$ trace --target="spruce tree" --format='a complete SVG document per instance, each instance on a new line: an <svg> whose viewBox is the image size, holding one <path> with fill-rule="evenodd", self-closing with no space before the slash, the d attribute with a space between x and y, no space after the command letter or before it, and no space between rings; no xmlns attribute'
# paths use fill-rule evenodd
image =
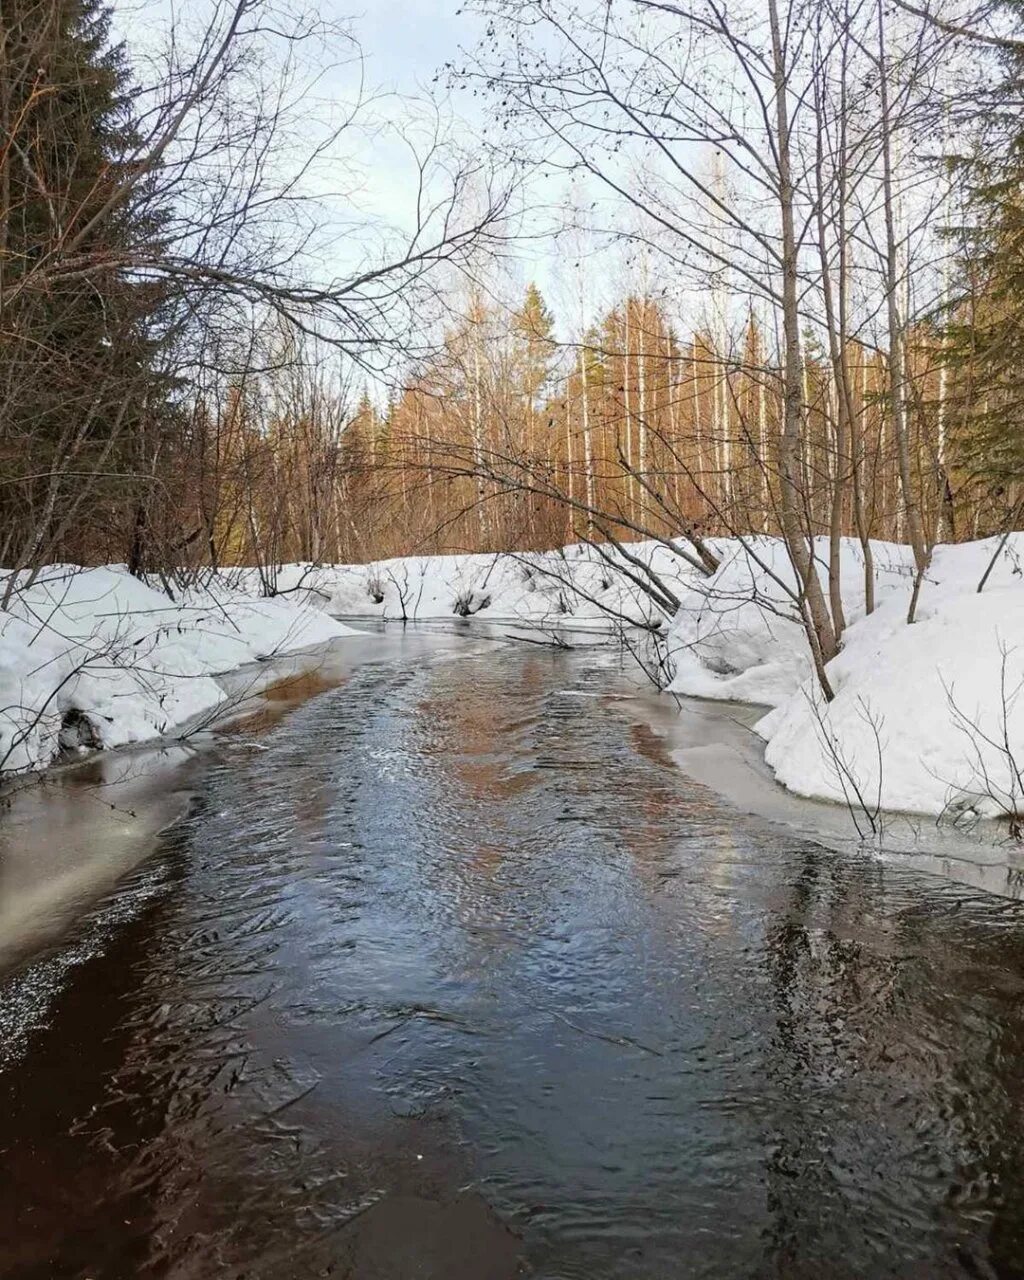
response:
<svg viewBox="0 0 1024 1280"><path fill-rule="evenodd" d="M963 162L968 191L967 220L953 231L963 246L965 288L950 310L948 351L959 375L962 429L959 444L962 464L969 475L984 482L999 501L996 508L1007 507L1007 485L1024 477L1024 435L1020 428L1024 406L1024 133L1019 108L1024 82L1024 52L1007 46L999 54L1004 74L992 92L998 107L990 113L989 128L995 139L983 154ZM1024 2L1008 0L1001 6L1019 34L1024 32Z"/></svg>
<svg viewBox="0 0 1024 1280"><path fill-rule="evenodd" d="M132 115L130 75L124 48L110 42L111 8L101 0L4 0L0 17L2 120L6 141L0 174L0 351L5 371L0 429L4 473L26 477L21 484L5 486L1 516L14 533L6 557L30 563L40 555L109 553L112 530L124 525L126 512L137 505L138 440L165 397L152 373L162 297L132 269L131 250L159 235L149 187L141 182L127 199L112 199L128 178L130 161L138 141Z"/></svg>
<svg viewBox="0 0 1024 1280"><path fill-rule="evenodd" d="M522 305L513 317L513 332L519 346L524 394L532 408L540 408L550 388L556 352L553 330L554 326L553 318L537 286L532 283L528 286Z"/></svg>

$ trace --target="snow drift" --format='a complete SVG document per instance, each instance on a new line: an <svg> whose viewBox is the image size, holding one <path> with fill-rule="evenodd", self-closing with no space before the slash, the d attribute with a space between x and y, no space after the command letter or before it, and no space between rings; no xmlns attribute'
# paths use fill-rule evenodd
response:
<svg viewBox="0 0 1024 1280"><path fill-rule="evenodd" d="M260 599L219 583L175 601L116 567L84 569L74 566L50 566L33 583L15 592L8 610L0 614L0 770L14 771L45 766L64 750L82 746L111 747L156 737L198 716L214 712L227 698L215 676L257 659L319 644L353 632L350 628L305 605L278 599Z"/></svg>
<svg viewBox="0 0 1024 1280"><path fill-rule="evenodd" d="M299 564L282 566L277 578L278 589L305 589L308 598L333 615L422 621L473 616L559 625L606 625L610 616L621 616L639 623L650 623L661 616L654 603L624 574L625 561L617 569L587 544L574 544L554 551L494 554L439 555L379 561L363 565L318 566ZM677 581L688 571L684 560L668 546L652 541L632 545L629 549L668 581Z"/></svg>
<svg viewBox="0 0 1024 1280"><path fill-rule="evenodd" d="M756 726L766 742L766 759L780 782L799 795L876 808L934 815L967 811L990 818L1024 809L1024 700L1019 696L1024 685L1024 534L1009 539L981 595L976 588L996 548L996 539L937 548L922 586L914 624L906 624L914 572L909 547L875 543L876 609L864 616L863 567L859 544L847 539L842 550L843 595L848 624L840 654L826 668L836 697L826 704L812 674L806 642L782 583L791 586L794 578L781 542L773 539L755 539L747 549L735 544L714 577L693 584L672 626L669 642L676 668L673 691L705 697L762 702L773 708Z"/></svg>
<svg viewBox="0 0 1024 1280"><path fill-rule="evenodd" d="M1024 679L1024 589L1018 561L1024 542L1019 536L1008 545L981 595L976 588L995 549L994 540L937 548L921 594L913 625L907 626L907 591L887 596L874 614L849 629L843 650L829 667L836 697L826 707L806 685L760 723L767 741L766 758L781 782L796 792L840 800L853 783L864 796L884 808L930 814L967 811L991 818L1024 810L1024 704L1019 697Z"/></svg>

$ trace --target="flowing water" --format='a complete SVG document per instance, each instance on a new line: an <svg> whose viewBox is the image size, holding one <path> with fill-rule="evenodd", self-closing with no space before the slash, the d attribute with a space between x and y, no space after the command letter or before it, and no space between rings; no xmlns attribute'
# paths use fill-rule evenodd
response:
<svg viewBox="0 0 1024 1280"><path fill-rule="evenodd" d="M6 978L0 993L0 1271L4 1277L306 1277L477 1280L518 1275L586 1280L661 1280L692 1276L923 1277L1024 1275L1024 907L857 852L836 853L735 811L677 770L616 689L615 656L446 637L396 646L386 661L368 661L270 726L241 726L196 767L192 812L67 935Z"/></svg>

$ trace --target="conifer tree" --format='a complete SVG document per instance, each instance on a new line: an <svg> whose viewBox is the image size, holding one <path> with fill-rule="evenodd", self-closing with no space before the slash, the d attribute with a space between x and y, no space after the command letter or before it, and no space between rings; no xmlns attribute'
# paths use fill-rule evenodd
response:
<svg viewBox="0 0 1024 1280"><path fill-rule="evenodd" d="M553 333L554 321L538 287L532 283L528 286L522 305L513 317L513 332L520 348L520 363L523 381L523 392L532 408L539 408L549 391L555 361L556 349Z"/></svg>
<svg viewBox="0 0 1024 1280"><path fill-rule="evenodd" d="M999 108L991 113L990 129L996 133L997 145L965 164L969 193L966 224L955 229L964 246L966 288L951 308L949 354L958 369L962 410L961 462L970 474L985 481L991 493L1004 496L1005 485L1024 476L1024 436L1019 429L1024 402L1024 133L1019 108L1024 82L1024 45L1007 44L998 52L1004 75L993 91ZM1024 2L1005 0L1001 8L1018 33L1024 32Z"/></svg>
<svg viewBox="0 0 1024 1280"><path fill-rule="evenodd" d="M0 446L4 475L26 480L3 487L7 528L25 530L21 546L6 547L5 556L25 565L70 549L84 555L83 529L108 538L125 511L138 506L133 488L142 479L139 440L163 399L153 375L154 345L162 303L158 292L128 269L133 245L158 235L145 182L127 199L110 199L128 174L129 157L137 140L132 114L130 77L123 48L110 42L110 7L101 0L6 0L0 12L0 123L6 143L0 153L0 354L5 372L0 397Z"/></svg>

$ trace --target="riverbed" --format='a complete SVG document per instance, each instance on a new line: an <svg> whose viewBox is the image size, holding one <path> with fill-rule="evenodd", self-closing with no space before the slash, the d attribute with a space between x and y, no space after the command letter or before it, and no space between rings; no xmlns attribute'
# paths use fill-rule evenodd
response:
<svg viewBox="0 0 1024 1280"><path fill-rule="evenodd" d="M695 1276L1008 1276L1024 1274L1024 1165L1019 1117L1024 1087L1024 908L1014 900L851 844L838 850L726 798L678 766L671 732L640 709L635 680L613 648L557 649L466 632L379 637L279 707L265 706L148 782L189 802L141 863L117 856L102 883L20 946L0 990L0 1275L14 1277L292 1277L650 1280Z"/></svg>

